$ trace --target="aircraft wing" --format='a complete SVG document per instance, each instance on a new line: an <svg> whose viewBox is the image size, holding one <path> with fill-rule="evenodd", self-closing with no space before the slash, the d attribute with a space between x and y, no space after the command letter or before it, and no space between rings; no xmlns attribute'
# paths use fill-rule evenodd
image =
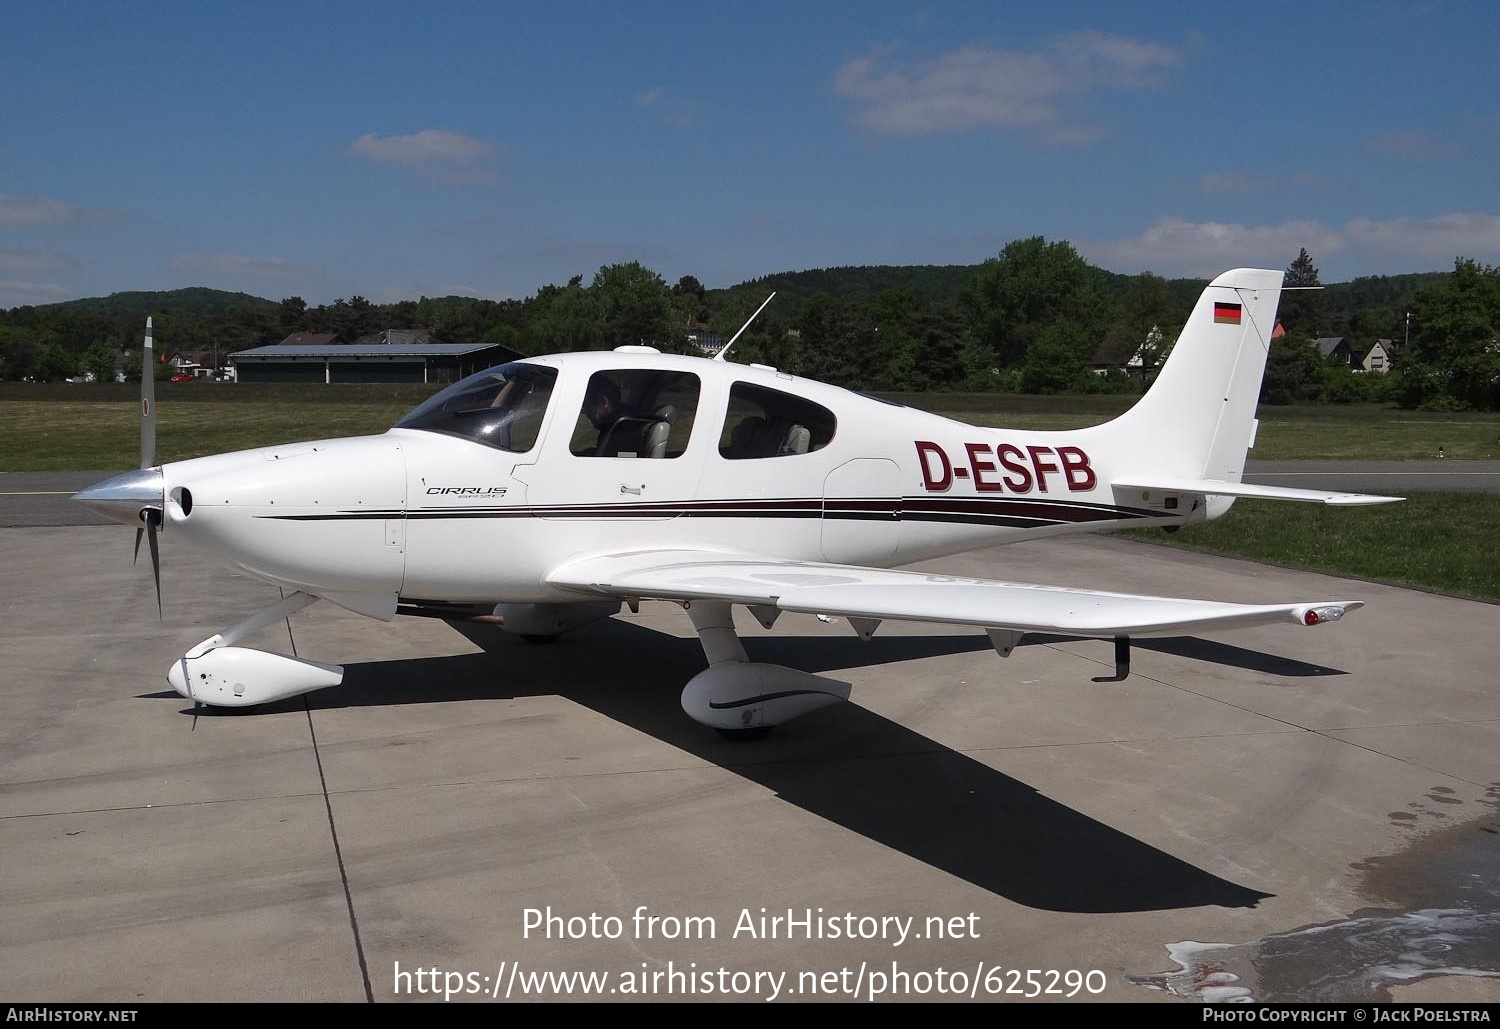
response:
<svg viewBox="0 0 1500 1029"><path fill-rule="evenodd" d="M680 550L642 550L576 560L560 566L546 577L551 584L587 594L627 599L712 600L777 610L877 620L888 619L964 624L1026 632L1046 632L1099 637L1172 634L1278 623L1314 624L1337 619L1364 604L1359 601L1309 601L1262 605L1251 605L1117 593L1081 589L759 557L751 555Z"/></svg>
<svg viewBox="0 0 1500 1029"><path fill-rule="evenodd" d="M1143 476L1111 480L1111 486L1165 492L1283 500L1346 506L1372 505L1403 501L1401 497L1270 486L1221 480L1174 478Z"/></svg>

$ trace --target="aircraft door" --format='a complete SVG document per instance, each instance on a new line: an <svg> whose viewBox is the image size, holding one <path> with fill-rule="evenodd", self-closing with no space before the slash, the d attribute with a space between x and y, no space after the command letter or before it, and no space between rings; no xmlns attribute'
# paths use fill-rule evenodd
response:
<svg viewBox="0 0 1500 1029"><path fill-rule="evenodd" d="M695 496L703 455L689 447L702 385L696 374L646 367L623 367L594 372L586 386L580 409L560 412L556 433L545 441L539 463L515 471L526 483L526 501L534 517L617 526L622 521L660 521L680 516L684 501ZM563 430L576 413L571 434Z"/></svg>
<svg viewBox="0 0 1500 1029"><path fill-rule="evenodd" d="M526 577L525 560L534 549L513 541L518 528L527 524L526 485L512 471L527 467L549 430L556 370L543 364L517 362L480 372L435 394L397 424L396 430L412 430L402 436L408 479L406 517L384 525L387 547L403 546L405 557L404 597L425 600L482 600L492 596L498 583Z"/></svg>
<svg viewBox="0 0 1500 1029"><path fill-rule="evenodd" d="M881 458L863 458L848 461L831 471L825 478L821 544L825 561L855 564L880 564L894 559L899 544L900 524L901 472L896 462Z"/></svg>

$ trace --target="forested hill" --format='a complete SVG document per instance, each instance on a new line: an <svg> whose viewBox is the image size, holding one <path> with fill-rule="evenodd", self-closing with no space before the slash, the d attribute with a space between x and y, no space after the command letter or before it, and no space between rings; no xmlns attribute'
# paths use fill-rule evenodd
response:
<svg viewBox="0 0 1500 1029"><path fill-rule="evenodd" d="M434 342L488 342L531 355L600 349L642 342L676 352L695 354L729 339L773 289L778 299L737 342L734 356L855 389L1059 392L1139 388L1140 379L1094 374L1139 352L1151 363L1167 352L1205 281L1119 274L1091 265L1067 242L1034 237L1013 242L983 264L843 267L782 272L712 291L690 274L673 284L637 262L604 265L587 281L579 274L563 285L544 285L526 299L497 300L451 296L376 303L358 295L313 307L295 295L278 300L199 287L162 292L133 292L0 312L0 379L54 381L88 372L101 381L115 377L116 354L136 346L146 316L153 316L158 351L229 353L282 339L294 332L328 333L346 341L393 328L425 330ZM1279 317L1288 335L1272 354L1266 381L1281 400L1330 396L1384 399L1398 383L1414 384L1404 402L1500 407L1500 370L1491 327L1500 324L1500 271L1457 261L1456 271L1361 278L1313 292L1289 291L1282 296ZM1383 360L1410 374L1356 381L1347 363L1329 373L1316 337L1347 336L1346 354L1388 340ZM1319 285L1317 271L1305 250L1287 270L1289 285ZM1447 391L1429 398L1426 383Z"/></svg>
<svg viewBox="0 0 1500 1029"><path fill-rule="evenodd" d="M1328 310L1332 313L1351 315L1358 311L1373 308L1405 308L1411 305L1416 294L1422 290L1443 284L1451 278L1451 272L1425 272L1383 276L1370 276L1357 278L1349 282L1329 284L1324 288Z"/></svg>
<svg viewBox="0 0 1500 1029"><path fill-rule="evenodd" d="M795 321L811 298L824 293L840 304L861 306L891 289L904 289L920 306L939 306L958 301L982 265L914 265L910 266L847 266L775 273L705 293L709 308L716 308L744 295L758 302L771 292L777 291L776 310L783 318ZM39 316L55 313L91 317L135 324L150 316L185 314L205 317L235 312L277 314L278 302L242 292L231 292L202 287L192 287L166 291L129 291L35 307ZM1324 286L1325 307L1329 315L1346 317L1361 309L1406 307L1417 292L1447 280L1448 272L1428 272L1369 277ZM1206 283L1205 279L1186 278L1167 280L1173 301L1184 308L1190 305ZM1132 277L1096 269L1102 286L1119 296L1125 293ZM465 298L444 298L459 303Z"/></svg>
<svg viewBox="0 0 1500 1029"><path fill-rule="evenodd" d="M758 301L773 291L777 293L776 308L783 316L794 319L815 295L826 294L840 304L862 305L891 289L905 289L920 305L939 305L958 299L979 269L979 265L917 265L913 266L846 266L782 272L757 278L723 289L708 289L706 298L711 307L721 300L747 292Z"/></svg>
<svg viewBox="0 0 1500 1029"><path fill-rule="evenodd" d="M911 266L846 266L782 272L749 280L724 289L707 290L708 304L743 293L751 294L758 301L776 290L775 308L794 321L808 301L821 292L842 304L862 305L890 289L905 289L919 305L938 305L957 300L973 280L982 265L915 265ZM1425 272L1382 276L1368 276L1324 286L1324 303L1327 313L1339 321L1369 308L1401 308L1410 305L1417 291L1446 282L1450 272ZM1173 301L1185 309L1191 305L1209 280L1201 278L1182 278L1166 280ZM1124 296L1133 276L1096 269L1102 285L1117 296Z"/></svg>
<svg viewBox="0 0 1500 1029"><path fill-rule="evenodd" d="M230 292L203 287L189 287L167 291L130 291L39 306L35 310L41 314L55 312L117 320L144 321L145 317L175 314L213 315L234 311L251 311L274 314L280 307L277 302L241 292Z"/></svg>

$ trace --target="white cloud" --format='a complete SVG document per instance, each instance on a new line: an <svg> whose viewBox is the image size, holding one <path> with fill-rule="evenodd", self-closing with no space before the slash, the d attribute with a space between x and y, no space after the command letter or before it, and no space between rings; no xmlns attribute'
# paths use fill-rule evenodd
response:
<svg viewBox="0 0 1500 1029"><path fill-rule="evenodd" d="M1165 217L1136 237L1116 241L1080 244L1081 251L1108 268L1136 271L1149 269L1165 275L1213 275L1228 268L1252 265L1270 267L1285 266L1302 246L1320 257L1340 251L1345 243L1337 232L1315 221L1291 221L1273 225L1255 226L1215 222L1192 222L1185 219Z"/></svg>
<svg viewBox="0 0 1500 1029"><path fill-rule="evenodd" d="M298 280L320 280L324 274L321 268L279 259L261 259L227 253L215 254L192 254L175 257L170 264L174 270L187 273L247 277L271 281Z"/></svg>
<svg viewBox="0 0 1500 1029"><path fill-rule="evenodd" d="M1459 255L1490 262L1500 259L1500 216L1477 213L1455 212L1427 219L1400 218L1382 221L1361 218L1351 221L1346 228L1346 235L1352 245L1386 253L1414 255L1447 263Z"/></svg>
<svg viewBox="0 0 1500 1029"><path fill-rule="evenodd" d="M1164 71L1180 64L1182 59L1175 48L1163 44L1126 38L1091 30L1056 39L1051 47L1061 60L1069 77L1093 84L1132 87L1156 86L1165 83Z"/></svg>
<svg viewBox="0 0 1500 1029"><path fill-rule="evenodd" d="M36 272L57 270L71 267L72 263L65 255L30 250L0 249L0 271L9 272Z"/></svg>
<svg viewBox="0 0 1500 1029"><path fill-rule="evenodd" d="M1195 222L1173 217L1164 218L1137 236L1120 240L1079 243L1080 252L1102 265L1124 273L1148 269L1162 274L1209 277L1228 268L1244 266L1283 267L1304 247L1320 260L1342 254L1343 262L1366 266L1365 256L1378 253L1388 265L1393 258L1410 266L1407 270L1446 265L1459 255L1486 262L1500 261L1500 216L1458 212L1425 219L1399 218L1384 220L1357 218L1338 228L1307 219L1259 226L1214 222ZM1362 268L1353 274L1369 273Z"/></svg>
<svg viewBox="0 0 1500 1029"><path fill-rule="evenodd" d="M1055 39L1038 51L1007 51L984 46L965 46L928 61L900 65L885 47L845 63L835 74L835 91L855 104L854 121L864 127L881 133L916 134L989 128L1028 132L1053 143L1079 143L1095 138L1104 130L1083 122L1072 109L1074 97L1109 88L1146 88L1162 84L1167 73L1182 62L1178 50L1163 44L1089 31Z"/></svg>
<svg viewBox="0 0 1500 1029"><path fill-rule="evenodd" d="M652 111L659 117L662 123L675 127L684 127L695 123L701 117L703 110L699 103L684 100L663 88L658 87L636 94L634 98L637 105L645 110Z"/></svg>
<svg viewBox="0 0 1500 1029"><path fill-rule="evenodd" d="M1469 150L1460 143L1436 139L1424 131L1391 131L1373 136L1367 142L1368 148L1376 152L1395 157L1417 160L1445 160L1467 156Z"/></svg>
<svg viewBox="0 0 1500 1029"><path fill-rule="evenodd" d="M61 201L54 199L14 197L0 193L0 224L26 226L63 223L72 216L72 209Z"/></svg>
<svg viewBox="0 0 1500 1029"><path fill-rule="evenodd" d="M103 208L77 207L53 198L30 198L0 194L0 225L11 226L79 225L110 221L119 218L118 212Z"/></svg>
<svg viewBox="0 0 1500 1029"><path fill-rule="evenodd" d="M426 129L410 135L379 136L373 133L362 135L350 146L354 153L379 162L412 166L440 166L469 165L493 153L493 145L482 140L442 129Z"/></svg>
<svg viewBox="0 0 1500 1029"><path fill-rule="evenodd" d="M69 298L74 293L64 287L53 283L10 280L0 280L0 308L58 302Z"/></svg>

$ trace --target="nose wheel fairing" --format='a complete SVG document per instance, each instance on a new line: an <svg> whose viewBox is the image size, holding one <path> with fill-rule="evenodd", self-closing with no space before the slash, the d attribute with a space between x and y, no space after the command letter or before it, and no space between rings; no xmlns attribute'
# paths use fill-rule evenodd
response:
<svg viewBox="0 0 1500 1029"><path fill-rule="evenodd" d="M318 597L296 591L191 648L168 669L167 680L180 695L192 700L216 706L240 707L264 704L341 683L344 668L282 654L237 647L233 644L315 602Z"/></svg>

